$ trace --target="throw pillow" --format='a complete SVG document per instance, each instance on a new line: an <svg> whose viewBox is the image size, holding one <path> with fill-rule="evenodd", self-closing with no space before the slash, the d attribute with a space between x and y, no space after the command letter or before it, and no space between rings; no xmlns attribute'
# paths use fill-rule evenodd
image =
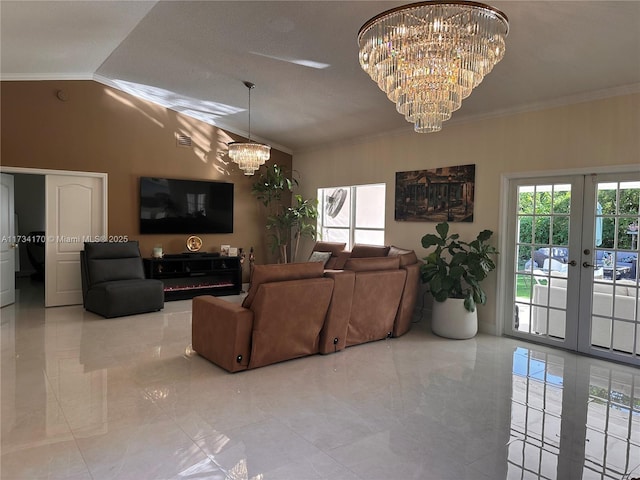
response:
<svg viewBox="0 0 640 480"><path fill-rule="evenodd" d="M318 251L331 252L336 257L340 252L344 250L346 243L336 242L331 242L317 241L313 249L314 251Z"/></svg>
<svg viewBox="0 0 640 480"><path fill-rule="evenodd" d="M400 267L414 264L418 262L417 256L413 250L409 250L400 248L399 247L391 246L388 253L388 257L393 257L398 256L400 259Z"/></svg>
<svg viewBox="0 0 640 480"><path fill-rule="evenodd" d="M311 262L321 262L324 267L331 256L331 252L325 252L315 251L311 253L311 254L308 261Z"/></svg>

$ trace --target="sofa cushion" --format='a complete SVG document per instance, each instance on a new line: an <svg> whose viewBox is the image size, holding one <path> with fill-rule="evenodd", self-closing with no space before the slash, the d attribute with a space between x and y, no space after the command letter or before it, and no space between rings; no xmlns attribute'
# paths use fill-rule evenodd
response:
<svg viewBox="0 0 640 480"><path fill-rule="evenodd" d="M126 279L128 280L108 281L94 285L87 293L85 301L85 309L109 318L161 310L164 306L164 287L162 281L155 279Z"/></svg>
<svg viewBox="0 0 640 480"><path fill-rule="evenodd" d="M350 251L344 251L339 253L338 257L331 257L325 266L326 270L327 269L343 270L345 266L346 262L350 257Z"/></svg>
<svg viewBox="0 0 640 480"><path fill-rule="evenodd" d="M390 247L388 246L371 245L363 244L355 244L351 251L350 258L358 258L381 257L386 257L389 251Z"/></svg>
<svg viewBox="0 0 640 480"><path fill-rule="evenodd" d="M241 305L246 308L250 308L259 286L264 283L311 278L322 277L324 273L324 268L322 264L318 262L308 262L304 263L278 264L258 265L254 265L251 278L251 283L248 293Z"/></svg>
<svg viewBox="0 0 640 480"><path fill-rule="evenodd" d="M397 257L384 257L354 258L350 258L346 263L344 268L345 270L360 271L395 270L399 269L400 263L400 258L396 256Z"/></svg>
<svg viewBox="0 0 640 480"><path fill-rule="evenodd" d="M399 257L400 261L400 267L414 264L418 262L417 256L413 250L402 249L398 247L391 246L388 253L387 257Z"/></svg>

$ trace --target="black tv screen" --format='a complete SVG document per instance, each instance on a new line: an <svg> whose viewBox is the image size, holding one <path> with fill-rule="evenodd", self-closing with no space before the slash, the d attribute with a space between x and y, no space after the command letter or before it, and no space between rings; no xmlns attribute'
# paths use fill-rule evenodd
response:
<svg viewBox="0 0 640 480"><path fill-rule="evenodd" d="M192 180L140 177L140 234L191 234L214 233L233 233L234 184L230 183Z"/></svg>

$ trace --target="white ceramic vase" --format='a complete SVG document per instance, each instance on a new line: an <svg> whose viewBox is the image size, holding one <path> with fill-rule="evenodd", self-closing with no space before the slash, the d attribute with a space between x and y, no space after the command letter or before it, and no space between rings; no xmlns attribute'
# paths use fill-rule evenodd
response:
<svg viewBox="0 0 640 480"><path fill-rule="evenodd" d="M477 309L473 312L466 310L464 306L464 299L450 298L443 302L433 301L432 311L431 328L434 334L442 337L454 339L466 339L473 338L478 332Z"/></svg>

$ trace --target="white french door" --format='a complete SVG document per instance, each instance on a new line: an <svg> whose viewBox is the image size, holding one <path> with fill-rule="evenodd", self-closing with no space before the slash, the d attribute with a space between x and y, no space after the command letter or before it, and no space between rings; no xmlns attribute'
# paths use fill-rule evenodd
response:
<svg viewBox="0 0 640 480"><path fill-rule="evenodd" d="M502 257L509 275L506 282L505 311L514 313L505 326L505 333L593 355L640 365L640 325L638 255L638 226L640 219L640 172L630 172L625 174L578 175L510 180L509 186L507 244L513 249Z"/></svg>

